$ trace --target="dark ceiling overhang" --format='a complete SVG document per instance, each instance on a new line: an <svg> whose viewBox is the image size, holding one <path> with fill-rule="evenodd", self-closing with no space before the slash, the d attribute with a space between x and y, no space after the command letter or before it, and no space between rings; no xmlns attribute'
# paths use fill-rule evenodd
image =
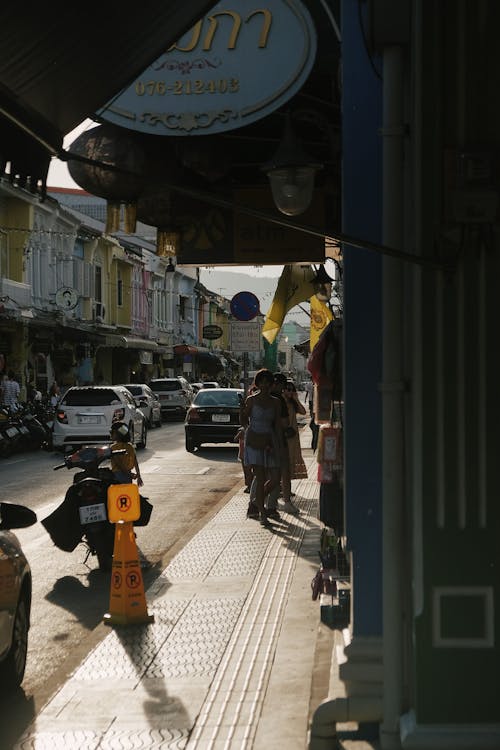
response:
<svg viewBox="0 0 500 750"><path fill-rule="evenodd" d="M2 43L0 47L0 172L4 172L6 163L11 162L11 177L34 190L40 181L44 187L51 156L62 155L62 138L114 97L211 8L216 4L216 0L184 0L180 2L166 2L162 0L143 0L142 4L125 8L112 3L88 2L83 4L51 3L49 13L47 5L3 3L0 12L0 27L2 31Z"/></svg>

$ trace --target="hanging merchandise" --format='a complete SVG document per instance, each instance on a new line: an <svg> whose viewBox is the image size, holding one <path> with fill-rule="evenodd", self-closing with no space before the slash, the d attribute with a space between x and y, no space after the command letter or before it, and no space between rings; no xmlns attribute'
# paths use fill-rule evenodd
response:
<svg viewBox="0 0 500 750"><path fill-rule="evenodd" d="M330 380L322 380L313 386L313 411L315 422L319 425L331 423L332 413L333 385Z"/></svg>
<svg viewBox="0 0 500 750"><path fill-rule="evenodd" d="M343 461L342 438L342 428L337 426L326 425L322 424L319 429L317 458L318 466L318 481L322 483L333 483L337 473L342 469Z"/></svg>
<svg viewBox="0 0 500 750"><path fill-rule="evenodd" d="M321 425L319 431L318 450L317 459L318 463L329 463L332 469L341 469L343 461L342 440L342 428L339 426L333 426Z"/></svg>

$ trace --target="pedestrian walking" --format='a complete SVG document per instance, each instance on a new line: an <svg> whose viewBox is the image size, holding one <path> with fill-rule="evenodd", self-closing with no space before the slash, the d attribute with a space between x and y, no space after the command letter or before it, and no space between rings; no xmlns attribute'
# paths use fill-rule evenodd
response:
<svg viewBox="0 0 500 750"><path fill-rule="evenodd" d="M273 384L271 390L271 395L278 400L280 407L280 418L281 427L280 438L280 448L281 452L280 463L281 474L279 486L273 488L269 495L267 502L268 513L272 517L279 518L278 504L279 490L280 484L283 501L283 510L288 513L295 515L299 514L299 509L292 503L290 461L287 443L287 433L290 427L289 414L287 402L283 394L283 392L287 384L287 378L282 372L275 372L273 379Z"/></svg>
<svg viewBox="0 0 500 750"><path fill-rule="evenodd" d="M60 399L61 395L60 388L57 382L58 381L54 381L51 386L49 390L49 397L50 405L54 408L56 407Z"/></svg>
<svg viewBox="0 0 500 750"><path fill-rule="evenodd" d="M283 392L287 403L289 418L289 430L287 434L287 443L289 458L291 480L305 478L308 476L307 469L302 454L297 419L297 414L306 415L306 409L304 405L300 400L293 380L288 380L285 388Z"/></svg>
<svg viewBox="0 0 500 750"><path fill-rule="evenodd" d="M244 493L250 493L250 489L253 477L251 467L245 464L244 457L245 437L246 427L240 426L235 436L235 441L237 441L239 445L238 450L238 458L241 463L245 482L245 486Z"/></svg>
<svg viewBox="0 0 500 750"><path fill-rule="evenodd" d="M9 370L6 377L2 382L1 391L2 404L11 409L17 409L20 390L20 386L16 379L13 371Z"/></svg>
<svg viewBox="0 0 500 750"><path fill-rule="evenodd" d="M282 454L281 439L281 414L278 401L270 393L274 378L271 371L263 368L255 376L254 383L257 389L254 393L248 395L240 413L240 422L242 426L247 428L245 435L244 463L251 467L253 480L255 487L255 501L261 525L270 526L264 507L264 497L279 485L280 471L280 463Z"/></svg>

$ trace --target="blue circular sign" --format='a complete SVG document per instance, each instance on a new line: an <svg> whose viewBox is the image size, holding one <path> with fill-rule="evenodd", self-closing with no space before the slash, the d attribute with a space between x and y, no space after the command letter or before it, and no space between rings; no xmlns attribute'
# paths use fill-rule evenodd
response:
<svg viewBox="0 0 500 750"><path fill-rule="evenodd" d="M260 311L260 305L259 300L253 292L246 291L242 291L233 296L230 303L231 312L235 318L241 321L249 321L255 318Z"/></svg>

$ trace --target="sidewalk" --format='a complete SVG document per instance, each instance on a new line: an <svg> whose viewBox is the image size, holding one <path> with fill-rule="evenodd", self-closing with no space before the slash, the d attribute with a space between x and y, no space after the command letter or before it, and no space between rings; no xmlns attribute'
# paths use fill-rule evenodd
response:
<svg viewBox="0 0 500 750"><path fill-rule="evenodd" d="M311 716L318 702L327 697L331 654L323 658L319 682L314 683L317 642L321 628L319 603L311 599L311 580L317 569L321 524L318 519L319 486L316 477L316 461L310 449L310 433L307 427L300 432L310 478L293 482L295 501L301 511L299 517L282 513L282 521L273 523L272 531L245 517L249 496L239 489L204 528L191 539L146 592L148 612L155 616L152 624L103 628L103 638L42 710L15 748L112 750L126 748L214 750L235 748L261 750L306 750Z"/></svg>

